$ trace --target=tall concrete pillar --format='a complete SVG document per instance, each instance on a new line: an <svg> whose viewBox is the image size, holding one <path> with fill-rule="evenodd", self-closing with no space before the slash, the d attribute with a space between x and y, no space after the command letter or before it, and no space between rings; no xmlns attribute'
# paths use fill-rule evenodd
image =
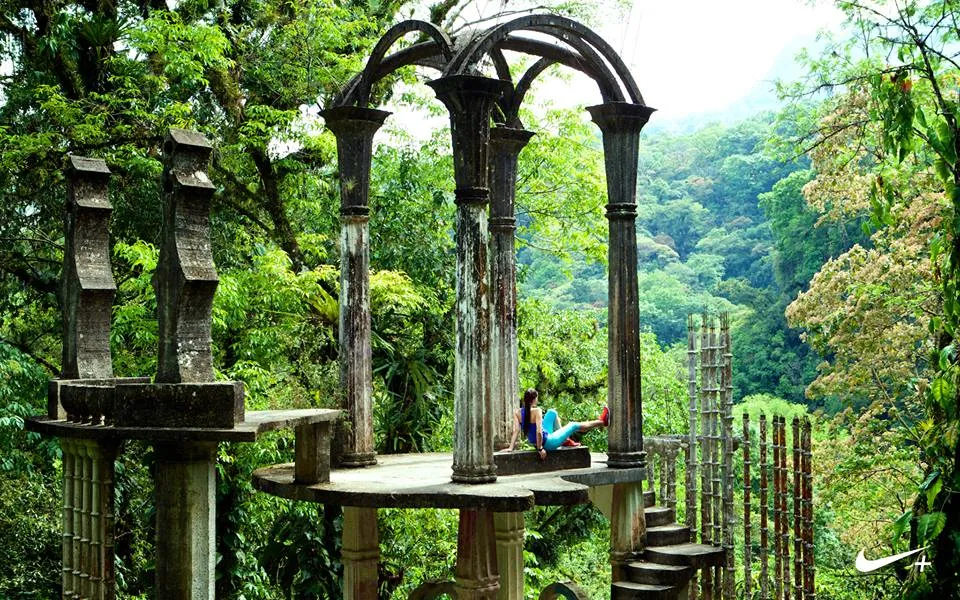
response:
<svg viewBox="0 0 960 600"><path fill-rule="evenodd" d="M490 137L490 111L495 101L510 85L504 81L476 76L456 75L428 82L450 113L456 190L456 337L454 385L455 413L453 464L453 481L463 483L486 483L496 480L496 469L493 458L493 424L489 380L490 311L487 204L489 199L488 178L488 153Z"/></svg>
<svg viewBox="0 0 960 600"><path fill-rule="evenodd" d="M344 569L343 592L345 600L376 600L378 596L378 582L379 540L377 521L377 509L349 507L343 507L343 518L342 560Z"/></svg>
<svg viewBox="0 0 960 600"><path fill-rule="evenodd" d="M156 444L155 449L157 470L156 477L156 556L156 597L172 600L213 600L215 577L215 499L216 481L215 464L217 443L182 443Z"/></svg>
<svg viewBox="0 0 960 600"><path fill-rule="evenodd" d="M523 512L513 512L509 513L494 513L497 564L500 578L500 588L497 596L498 600L516 600L524 597L524 560L523 556L524 534L525 529L524 516Z"/></svg>
<svg viewBox="0 0 960 600"><path fill-rule="evenodd" d="M454 589L457 600L494 600L498 599L499 583L493 513L489 511L461 509L459 517L457 560L455 568L455 580Z"/></svg>
<svg viewBox="0 0 960 600"><path fill-rule="evenodd" d="M491 400L493 417L495 448L506 448L512 434L513 411L516 406L519 389L517 331L517 308L515 242L515 202L518 156L533 135L530 131L499 126L491 129L491 150L489 166L490 192L490 249L492 318L491 322L490 359Z"/></svg>
<svg viewBox="0 0 960 600"><path fill-rule="evenodd" d="M373 427L371 328L369 297L369 177L371 166L373 137L390 113L363 107L341 106L326 110L321 113L337 140L341 201L341 275L339 325L340 381L344 396L341 405L347 413L347 422L337 426L335 448L341 453L338 459L339 465L351 467L367 466L376 463Z"/></svg>
<svg viewBox="0 0 960 600"><path fill-rule="evenodd" d="M650 107L621 102L611 102L587 108L602 132L608 193L607 216L609 223L608 336L608 404L610 412L610 425L608 429L608 464L612 467L642 467L646 464L643 443L639 343L639 317L637 271L636 216L636 193L639 135L653 111Z"/></svg>

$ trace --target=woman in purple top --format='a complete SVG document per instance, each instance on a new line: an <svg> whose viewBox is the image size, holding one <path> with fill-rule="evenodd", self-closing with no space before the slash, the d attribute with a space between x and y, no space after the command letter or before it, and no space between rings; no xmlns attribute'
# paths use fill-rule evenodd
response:
<svg viewBox="0 0 960 600"><path fill-rule="evenodd" d="M563 426L555 409L550 409L544 414L542 410L537 407L538 392L531 388L524 393L522 408L516 409L511 442L506 450L510 451L514 450L519 433L522 429L528 439L537 449L541 459L545 458L547 451L554 451L562 445L575 433L579 431L588 431L595 428L606 426L608 412L605 406L600 419L584 422L571 422Z"/></svg>

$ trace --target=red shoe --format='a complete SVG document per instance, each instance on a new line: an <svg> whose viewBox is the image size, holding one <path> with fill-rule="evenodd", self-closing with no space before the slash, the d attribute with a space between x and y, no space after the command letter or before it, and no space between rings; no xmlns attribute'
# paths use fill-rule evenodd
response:
<svg viewBox="0 0 960 600"><path fill-rule="evenodd" d="M572 439L568 438L568 439L564 441L561 445L563 447L580 447L582 444Z"/></svg>
<svg viewBox="0 0 960 600"><path fill-rule="evenodd" d="M609 426L609 411L608 406L605 405L602 410L598 418L605 426Z"/></svg>

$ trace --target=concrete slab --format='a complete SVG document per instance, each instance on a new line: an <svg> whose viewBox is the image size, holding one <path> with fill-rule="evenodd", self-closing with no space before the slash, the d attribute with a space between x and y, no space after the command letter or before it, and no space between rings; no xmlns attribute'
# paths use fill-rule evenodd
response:
<svg viewBox="0 0 960 600"><path fill-rule="evenodd" d="M452 455L447 453L415 454L378 456L378 464L365 468L332 470L330 482L312 485L295 484L293 464L277 465L257 470L254 474L254 485L262 491L293 500L372 508L423 508L480 509L498 512L518 512L527 510L536 505L571 505L589 503L588 490L590 486L643 481L645 469L617 469L607 467L605 454L592 454L590 467L498 477L497 482L484 484L457 484L451 482Z"/></svg>

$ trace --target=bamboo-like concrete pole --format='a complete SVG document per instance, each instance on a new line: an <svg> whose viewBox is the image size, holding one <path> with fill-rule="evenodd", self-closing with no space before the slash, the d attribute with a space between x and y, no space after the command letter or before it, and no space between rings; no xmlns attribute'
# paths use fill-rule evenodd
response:
<svg viewBox="0 0 960 600"><path fill-rule="evenodd" d="M710 436L711 396L710 390L714 385L711 381L710 376L712 361L710 355L710 343L708 333L708 315L704 312L701 317L700 338L700 363L701 385L700 391L701 405L701 427L700 440L701 462L701 492L700 496L701 518L701 544L711 544L712 526L711 466L711 440ZM702 596L704 600L712 600L713 592L713 580L711 568L705 568L702 575Z"/></svg>
<svg viewBox="0 0 960 600"><path fill-rule="evenodd" d="M774 415L773 420L773 590L773 596L778 600L783 599L783 550L781 546L780 527L780 417Z"/></svg>
<svg viewBox="0 0 960 600"><path fill-rule="evenodd" d="M792 428L793 480L793 496L792 501L793 523L794 558L794 600L802 600L802 546L801 523L801 502L800 498L801 488L801 458L800 435L800 422L798 417L793 417Z"/></svg>
<svg viewBox="0 0 960 600"><path fill-rule="evenodd" d="M734 502L733 475L733 417L732 350L728 312L721 315L721 344L723 348L723 387L722 391L723 401L723 475L724 546L726 550L723 592L725 600L735 600L735 572L734 529L736 522Z"/></svg>
<svg viewBox="0 0 960 600"><path fill-rule="evenodd" d="M752 542L751 519L751 499L752 483L750 469L751 465L750 444L750 418L748 413L744 412L742 416L743 428L743 439L742 444L743 448L744 498L744 599L748 600L752 599Z"/></svg>
<svg viewBox="0 0 960 600"><path fill-rule="evenodd" d="M697 377L696 373L697 361L696 340L694 324L694 317L691 313L687 318L688 347L687 351L688 371L688 391L689 411L688 442L686 452L685 491L685 525L690 528L691 542L696 542L697 514L696 516L697 502L696 498L697 490ZM692 584L691 589L696 588Z"/></svg>
<svg viewBox="0 0 960 600"><path fill-rule="evenodd" d="M73 541L74 489L76 474L76 454L74 448L75 440L71 438L60 438L63 458L63 506L62 521L63 527L62 540L62 592L63 598L70 598L73 594Z"/></svg>
<svg viewBox="0 0 960 600"><path fill-rule="evenodd" d="M805 528L803 553L804 571L804 600L815 600L815 593L814 576L815 572L813 518L813 503L811 433L811 426L809 418L804 420L802 434L802 455L803 487L802 494L804 530Z"/></svg>
<svg viewBox="0 0 960 600"><path fill-rule="evenodd" d="M781 514L782 524L781 529L783 556L783 571L782 575L784 588L783 599L790 600L791 578L791 558L790 529L788 500L790 493L788 485L788 450L786 432L786 417L780 416L781 426L781 488L782 492L781 501Z"/></svg>
<svg viewBox="0 0 960 600"><path fill-rule="evenodd" d="M768 569L768 556L769 550L768 527L769 502L768 495L769 468L767 450L767 420L765 414L760 414L759 419L759 431L760 439L759 450L760 472L760 504L759 508L760 520L760 554L761 558L760 571L761 600L769 600Z"/></svg>
<svg viewBox="0 0 960 600"><path fill-rule="evenodd" d="M722 379L721 350L717 333L716 321L711 320L709 331L712 370L711 377L711 454L712 502L713 513L712 522L713 528L712 539L714 546L721 546L723 539L723 518L721 494L721 472L720 467L722 459L720 443L721 439L721 412L722 396L721 391ZM721 585L718 580L716 585Z"/></svg>

